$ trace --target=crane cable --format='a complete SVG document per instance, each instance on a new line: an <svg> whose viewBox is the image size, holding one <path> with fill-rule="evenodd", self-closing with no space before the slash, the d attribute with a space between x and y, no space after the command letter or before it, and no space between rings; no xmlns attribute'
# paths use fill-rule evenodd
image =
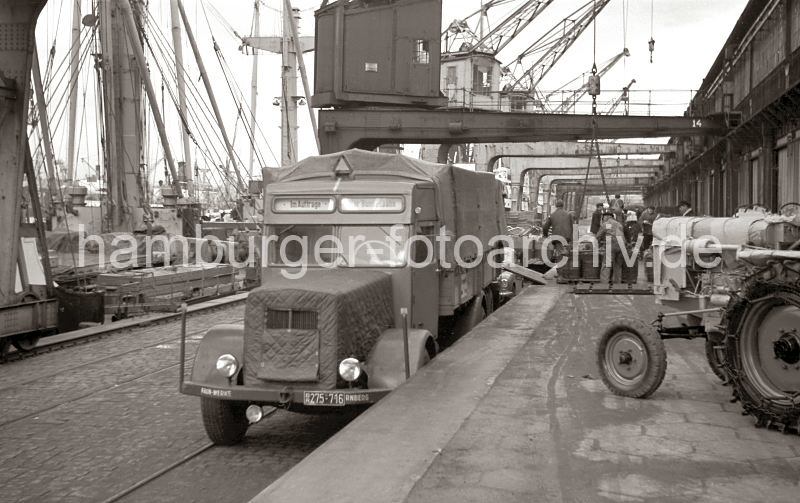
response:
<svg viewBox="0 0 800 503"><path fill-rule="evenodd" d="M596 156L604 193L607 202L610 207L610 200L603 170L602 161L597 134L597 105L596 101L599 90L599 81L595 90L591 91L592 99L592 136L590 146L590 154L584 179L582 192L576 208L582 208L587 192L589 176L593 159L596 154ZM592 21L593 25L593 58L592 75L590 79L597 79L596 50L597 45L596 32L596 0L593 0L594 17Z"/></svg>
<svg viewBox="0 0 800 503"><path fill-rule="evenodd" d="M651 36L648 44L650 55L650 63L653 63L653 56L655 41L653 36L654 26L654 0L651 0L651 19L650 34Z"/></svg>
<svg viewBox="0 0 800 503"><path fill-rule="evenodd" d="M622 16L623 48L627 48L627 40L628 20L628 16L630 8L629 0L623 0L622 5ZM626 69L626 58L623 58L623 69Z"/></svg>

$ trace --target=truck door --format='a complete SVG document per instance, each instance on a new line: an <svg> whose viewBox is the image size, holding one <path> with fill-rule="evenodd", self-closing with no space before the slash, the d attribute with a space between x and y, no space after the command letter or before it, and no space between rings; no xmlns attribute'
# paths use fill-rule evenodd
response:
<svg viewBox="0 0 800 503"><path fill-rule="evenodd" d="M438 327L439 305L438 248L435 238L437 227L435 222L418 222L414 228L415 239L410 251L413 262L411 268L412 324L413 328L424 328L435 334Z"/></svg>

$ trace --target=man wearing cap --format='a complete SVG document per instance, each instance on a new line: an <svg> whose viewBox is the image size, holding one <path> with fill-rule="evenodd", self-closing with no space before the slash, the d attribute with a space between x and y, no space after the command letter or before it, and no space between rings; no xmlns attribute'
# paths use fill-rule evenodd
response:
<svg viewBox="0 0 800 503"><path fill-rule="evenodd" d="M690 203L684 200L679 202L678 209L680 216L686 216L691 217L695 215Z"/></svg>
<svg viewBox="0 0 800 503"><path fill-rule="evenodd" d="M635 211L629 210L627 213L626 219L624 227L626 241L631 244L636 243L638 237L641 232L641 228L638 222L637 216Z"/></svg>
<svg viewBox="0 0 800 503"><path fill-rule="evenodd" d="M568 244L572 242L573 234L573 218L563 209L564 203L560 199L555 202L556 209L546 220L542 228L543 237L556 236L561 236ZM558 241L554 241L556 260L558 260L563 253L563 244Z"/></svg>
<svg viewBox="0 0 800 503"><path fill-rule="evenodd" d="M606 209L603 214L603 221L600 229L596 237L601 246L605 251L601 267L600 278L601 282L608 282L609 286L613 283L620 283L623 264L622 248L626 246L624 229L621 223L616 220L614 213L611 209Z"/></svg>

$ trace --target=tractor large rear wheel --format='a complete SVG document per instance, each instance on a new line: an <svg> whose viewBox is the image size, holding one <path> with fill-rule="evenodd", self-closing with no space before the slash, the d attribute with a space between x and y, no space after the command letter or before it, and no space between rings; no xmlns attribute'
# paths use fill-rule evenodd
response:
<svg viewBox="0 0 800 503"><path fill-rule="evenodd" d="M791 270L780 269L770 278L760 277L750 282L742 291L741 296L730 303L727 310L726 366L734 389L734 396L740 400L745 412L755 417L757 427L774 427L780 430L800 432L800 282ZM787 273L794 275L790 282Z"/></svg>
<svg viewBox="0 0 800 503"><path fill-rule="evenodd" d="M716 376L724 382L728 381L725 368L725 354L724 335L717 333L709 333L705 342L705 351L707 360L711 369Z"/></svg>

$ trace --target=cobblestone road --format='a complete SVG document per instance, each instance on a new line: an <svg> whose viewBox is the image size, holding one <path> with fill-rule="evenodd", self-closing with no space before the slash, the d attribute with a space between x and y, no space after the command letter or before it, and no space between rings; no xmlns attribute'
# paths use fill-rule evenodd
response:
<svg viewBox="0 0 800 503"><path fill-rule="evenodd" d="M173 322L129 331L109 338L0 366L0 487L0 501L103 501L209 443L200 422L199 399L177 393L179 322ZM250 430L245 444L228 448L214 447L128 496L125 501L246 501L352 419L347 416L304 416L280 411ZM213 323L242 320L243 305L190 317L186 328L191 340L186 353L193 356L198 339Z"/></svg>

